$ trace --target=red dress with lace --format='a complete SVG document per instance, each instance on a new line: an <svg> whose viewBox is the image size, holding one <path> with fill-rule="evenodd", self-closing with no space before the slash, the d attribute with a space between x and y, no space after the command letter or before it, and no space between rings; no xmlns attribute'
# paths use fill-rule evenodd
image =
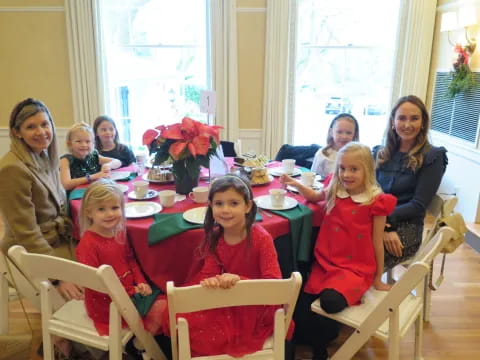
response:
<svg viewBox="0 0 480 360"><path fill-rule="evenodd" d="M363 205L355 201L350 197L341 198L337 195L334 207L329 214L325 214L314 250L315 260L312 266L312 270L304 289L307 294L318 294L323 290L329 288L340 292L346 299L349 305L354 305L360 303L361 298L373 283L376 267L376 263L373 242L373 216L386 216L392 212L396 204L396 198L388 194L378 194L370 205Z"/></svg>
<svg viewBox="0 0 480 360"><path fill-rule="evenodd" d="M132 250L125 236L118 239L114 237L108 238L87 230L83 235L76 251L77 260L81 263L95 267L105 264L111 265L129 296L135 295L135 285L142 283L147 283L137 263ZM109 331L109 307L111 300L108 295L89 289L85 289L85 304L87 312L90 317L94 322L95 327L100 335L108 335ZM144 324L147 330L156 329L160 327L161 312L163 312L165 305L163 305L163 309L159 309L158 298L144 319ZM156 325L149 324L153 321ZM124 327L127 325L123 322Z"/></svg>
<svg viewBox="0 0 480 360"><path fill-rule="evenodd" d="M265 341L273 332L273 321L274 313L278 306L241 306L215 309L180 315L188 320L191 350L193 356L227 354L236 357L261 350ZM222 237L218 243L215 254L207 256L203 267L199 275L196 279L200 280L220 274L227 273L237 274L243 279L280 279L281 275L276 252L271 235L259 225L254 225L251 230L251 242L249 246L245 240L235 245L228 245Z"/></svg>

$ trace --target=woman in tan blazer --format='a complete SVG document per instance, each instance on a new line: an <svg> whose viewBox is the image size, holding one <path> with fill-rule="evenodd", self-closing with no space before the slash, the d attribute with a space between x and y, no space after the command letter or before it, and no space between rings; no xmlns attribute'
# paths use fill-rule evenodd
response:
<svg viewBox="0 0 480 360"><path fill-rule="evenodd" d="M48 108L40 101L29 98L18 103L12 111L9 124L11 145L10 150L0 161L0 210L4 218L6 227L4 239L0 241L0 248L5 255L9 247L15 244L23 245L29 252L41 253L73 258L73 252L71 246L71 228L69 220L65 215L66 196L59 179L59 163L54 124ZM59 290L67 298L82 298L82 291L72 284L66 284L60 283Z"/></svg>

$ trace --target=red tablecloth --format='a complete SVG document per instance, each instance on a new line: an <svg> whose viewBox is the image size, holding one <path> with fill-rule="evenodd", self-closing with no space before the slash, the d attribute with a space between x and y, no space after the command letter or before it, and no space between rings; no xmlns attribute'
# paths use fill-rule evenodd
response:
<svg viewBox="0 0 480 360"><path fill-rule="evenodd" d="M127 219L127 232L139 262L146 275L160 288L165 289L165 281L172 280L179 284L183 283L192 274L199 270L200 262L195 253L203 239L203 229L190 230L176 235L152 246L148 245L148 230L153 221L152 217L138 219ZM289 219L270 213L271 217L262 214L263 220L261 224L275 239L290 232ZM320 226L323 216L323 205L308 203L301 196L289 193L287 195L308 206L313 212L312 226ZM184 200L176 203L174 207L162 209L162 213L179 213L195 207L206 206L202 204L196 204L188 197ZM270 184L252 187L254 197L269 194L269 189L282 187L277 177ZM71 200L71 212L75 227L74 236L78 238L78 217L81 200ZM175 189L174 183L162 185L150 182L150 188L156 190ZM130 190L125 193L133 190L133 180L128 182L118 182L128 186ZM158 196L150 201L159 202ZM136 201L130 199L126 196L126 202ZM200 181L200 185L207 185L204 181ZM270 167L281 165L273 163Z"/></svg>

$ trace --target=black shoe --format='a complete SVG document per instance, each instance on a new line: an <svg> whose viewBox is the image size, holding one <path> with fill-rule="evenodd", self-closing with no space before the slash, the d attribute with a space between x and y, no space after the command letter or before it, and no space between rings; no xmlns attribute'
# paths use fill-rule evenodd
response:
<svg viewBox="0 0 480 360"><path fill-rule="evenodd" d="M317 347L313 348L313 353L312 360L328 360L328 353L326 348L322 347Z"/></svg>
<svg viewBox="0 0 480 360"><path fill-rule="evenodd" d="M143 360L143 358L142 353L145 351L137 349L134 345L134 337L132 337L127 343L125 346L125 351L130 358L130 359L135 360Z"/></svg>
<svg viewBox="0 0 480 360"><path fill-rule="evenodd" d="M162 335L158 335L154 336L154 337L156 341L159 345L164 354L168 360L172 360L172 354L171 341L170 337L164 336L166 335L160 334Z"/></svg>

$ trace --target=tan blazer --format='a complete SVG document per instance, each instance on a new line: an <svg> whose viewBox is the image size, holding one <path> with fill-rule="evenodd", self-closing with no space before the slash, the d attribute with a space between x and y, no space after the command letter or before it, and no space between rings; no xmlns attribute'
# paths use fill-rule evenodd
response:
<svg viewBox="0 0 480 360"><path fill-rule="evenodd" d="M5 254L10 246L17 244L24 246L28 251L38 253L53 254L56 247L60 246L70 229L66 224L66 219L63 214L63 210L65 203L65 193L60 183L58 167L48 166L51 162L47 160L43 163L29 151L28 147L21 141L11 136L11 149L0 161L0 208L6 227L5 237L0 243L1 249Z"/></svg>

